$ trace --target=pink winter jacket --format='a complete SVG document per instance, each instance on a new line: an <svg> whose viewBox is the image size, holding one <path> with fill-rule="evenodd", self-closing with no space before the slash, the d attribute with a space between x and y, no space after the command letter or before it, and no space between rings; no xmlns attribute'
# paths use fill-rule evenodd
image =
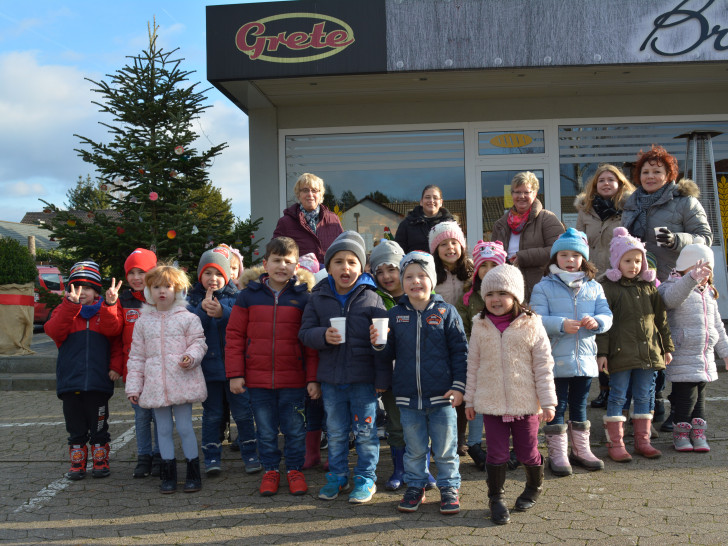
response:
<svg viewBox="0 0 728 546"><path fill-rule="evenodd" d="M540 317L523 313L516 318L502 334L488 318L474 317L469 347L466 389L464 397L467 407L474 408L477 413L492 415L504 415L521 416L538 414L540 408L555 407L557 403L553 372L554 362L551 353L550 343Z"/></svg>
<svg viewBox="0 0 728 546"><path fill-rule="evenodd" d="M139 396L139 405L144 408L156 408L203 401L207 398L206 386L200 363L207 350L204 332L199 318L185 308L185 302L181 301L170 310L162 312L151 306L145 306L144 311L135 325L130 353L127 365L128 371L125 390L127 396ZM182 368L179 364L185 355L190 357L192 362L188 368Z"/></svg>

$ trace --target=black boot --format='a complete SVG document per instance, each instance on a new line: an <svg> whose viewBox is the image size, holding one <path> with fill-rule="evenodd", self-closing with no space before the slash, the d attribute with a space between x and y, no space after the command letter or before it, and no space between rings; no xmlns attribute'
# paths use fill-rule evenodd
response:
<svg viewBox="0 0 728 546"><path fill-rule="evenodd" d="M157 453L152 454L151 472L151 476L155 477L159 477L161 472L161 454Z"/></svg>
<svg viewBox="0 0 728 546"><path fill-rule="evenodd" d="M521 495L517 498L515 505L515 510L523 512L528 510L534 506L543 489L544 470L543 457L540 465L524 465L526 476L526 485L524 490Z"/></svg>
<svg viewBox="0 0 728 546"><path fill-rule="evenodd" d="M485 470L486 456L486 452L482 449L481 445L476 443L468 447L468 453L473 460L478 469L482 471Z"/></svg>
<svg viewBox="0 0 728 546"><path fill-rule="evenodd" d="M504 491L503 486L505 482L507 464L498 465L486 464L489 504L491 515L491 521L498 525L503 525L510 522L510 514L507 506L504 500Z"/></svg>
<svg viewBox="0 0 728 546"><path fill-rule="evenodd" d="M609 394L609 388L601 389L597 398L591 401L591 408L599 408L603 409L606 408Z"/></svg>
<svg viewBox="0 0 728 546"><path fill-rule="evenodd" d="M160 469L161 484L160 487L160 493L166 494L173 493L177 490L177 466L176 459L168 460L162 459Z"/></svg>
<svg viewBox="0 0 728 546"><path fill-rule="evenodd" d="M152 455L146 454L138 455L137 464L133 472L133 478L143 478L148 476L151 474L152 466Z"/></svg>
<svg viewBox="0 0 728 546"><path fill-rule="evenodd" d="M186 478L183 491L186 493L201 491L201 478L199 457L194 458L196 459L187 460Z"/></svg>

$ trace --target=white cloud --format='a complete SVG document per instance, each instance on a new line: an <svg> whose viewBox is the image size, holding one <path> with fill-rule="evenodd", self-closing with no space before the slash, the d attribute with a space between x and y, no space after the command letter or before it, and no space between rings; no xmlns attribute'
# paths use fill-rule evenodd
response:
<svg viewBox="0 0 728 546"><path fill-rule="evenodd" d="M4 195L7 197L26 197L28 196L43 197L46 192L44 186L39 183L23 182L19 181L9 183L4 186Z"/></svg>

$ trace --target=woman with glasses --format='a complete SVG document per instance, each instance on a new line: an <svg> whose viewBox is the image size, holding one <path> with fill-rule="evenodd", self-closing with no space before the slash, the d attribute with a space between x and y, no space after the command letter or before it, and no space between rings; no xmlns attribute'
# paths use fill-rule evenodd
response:
<svg viewBox="0 0 728 546"><path fill-rule="evenodd" d="M508 262L520 269L524 276L526 287L526 303L530 298L532 288L543 278L544 270L550 259L551 246L565 230L563 225L553 213L545 209L537 197L540 182L534 173L527 171L515 175L511 183L511 193L514 205L493 226L491 241L502 243L507 252Z"/></svg>
<svg viewBox="0 0 728 546"><path fill-rule="evenodd" d="M452 215L443 205L442 190L434 185L427 185L423 190L419 206L415 207L399 225L394 240L401 246L406 254L415 250L429 252L429 245L428 238L431 228L443 221L455 221Z"/></svg>

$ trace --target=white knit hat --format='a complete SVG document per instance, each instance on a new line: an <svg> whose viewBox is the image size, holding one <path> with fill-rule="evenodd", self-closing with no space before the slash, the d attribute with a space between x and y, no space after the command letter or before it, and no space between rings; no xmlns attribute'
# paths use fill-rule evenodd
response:
<svg viewBox="0 0 728 546"><path fill-rule="evenodd" d="M700 260L706 263L712 268L714 267L714 255L711 248L702 244L691 244L685 246L680 253L676 261L675 268L678 271L684 271L695 265Z"/></svg>
<svg viewBox="0 0 728 546"><path fill-rule="evenodd" d="M461 244L463 254L467 247L462 229L460 227L455 221L445 221L437 224L429 231L428 240L430 253L434 255L439 244L448 239L455 239Z"/></svg>
<svg viewBox="0 0 728 546"><path fill-rule="evenodd" d="M516 267L509 264L505 264L496 267L487 272L482 281L481 290L481 295L484 301L487 293L497 291L504 291L514 296L518 303L523 303L525 296L524 278L520 270Z"/></svg>

